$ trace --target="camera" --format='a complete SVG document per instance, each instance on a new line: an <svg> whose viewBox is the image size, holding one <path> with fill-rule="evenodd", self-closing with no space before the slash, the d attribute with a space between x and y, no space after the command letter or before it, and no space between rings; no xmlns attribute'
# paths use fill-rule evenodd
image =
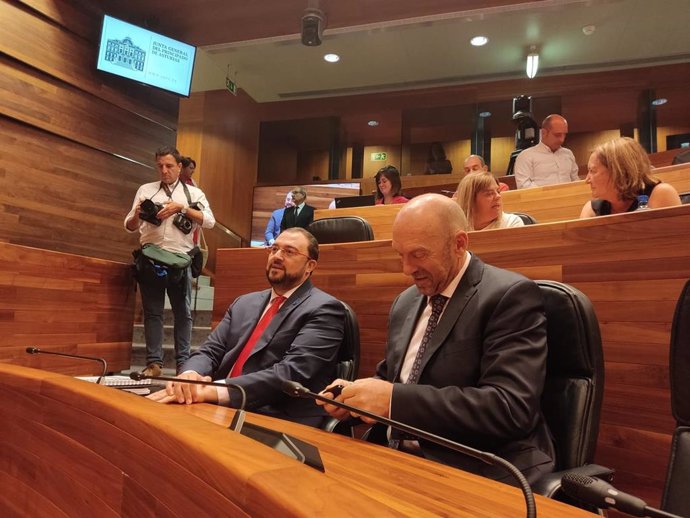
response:
<svg viewBox="0 0 690 518"><path fill-rule="evenodd" d="M146 199L140 203L140 212L139 216L142 220L160 227L161 221L157 216L158 212L163 209L163 205L158 203L154 203L151 199Z"/></svg>
<svg viewBox="0 0 690 518"><path fill-rule="evenodd" d="M173 225L179 229L185 235L190 233L193 227L193 223L189 217L181 213L179 213L174 216L173 221ZM200 210L197 202L193 204L188 207L196 210Z"/></svg>

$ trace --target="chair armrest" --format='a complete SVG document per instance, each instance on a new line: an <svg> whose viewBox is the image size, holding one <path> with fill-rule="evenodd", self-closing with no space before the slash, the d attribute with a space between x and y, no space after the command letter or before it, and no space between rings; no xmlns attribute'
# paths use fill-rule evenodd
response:
<svg viewBox="0 0 690 518"><path fill-rule="evenodd" d="M600 478L610 482L613 478L614 470L606 467L594 464L589 464L575 468L546 474L539 478L536 482L532 484L532 488L533 492L553 499L559 499L558 496L561 492L561 481L563 476L567 473L573 473L585 476Z"/></svg>

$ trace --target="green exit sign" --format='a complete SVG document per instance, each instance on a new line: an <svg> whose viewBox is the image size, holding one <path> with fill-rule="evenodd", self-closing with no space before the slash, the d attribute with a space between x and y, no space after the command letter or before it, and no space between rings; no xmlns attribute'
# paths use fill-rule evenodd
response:
<svg viewBox="0 0 690 518"><path fill-rule="evenodd" d="M387 159L387 153L385 152L374 152L376 153L371 153L371 161L386 161Z"/></svg>
<svg viewBox="0 0 690 518"><path fill-rule="evenodd" d="M237 86L235 82L234 82L230 79L226 77L226 87L228 91L234 95L237 95Z"/></svg>

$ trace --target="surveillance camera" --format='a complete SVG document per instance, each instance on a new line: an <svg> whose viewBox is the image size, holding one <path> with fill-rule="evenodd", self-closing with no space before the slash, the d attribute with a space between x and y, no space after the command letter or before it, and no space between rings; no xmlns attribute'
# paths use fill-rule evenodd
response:
<svg viewBox="0 0 690 518"><path fill-rule="evenodd" d="M302 19L301 41L303 45L310 46L318 46L323 42L321 40L325 23L325 18L324 14L321 10L314 8L307 8L304 12Z"/></svg>

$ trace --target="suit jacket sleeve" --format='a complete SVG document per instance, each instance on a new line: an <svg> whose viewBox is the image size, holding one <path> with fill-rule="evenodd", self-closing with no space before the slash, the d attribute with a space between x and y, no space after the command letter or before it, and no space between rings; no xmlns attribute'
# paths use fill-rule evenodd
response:
<svg viewBox="0 0 690 518"><path fill-rule="evenodd" d="M476 301L476 308L455 324L466 328L459 336L464 343L444 343L435 356L423 369L418 386L395 383L390 416L408 424L469 444L481 444L511 441L529 435L540 421L540 401L545 373L546 349L546 327L540 291L534 282L519 277L512 277L513 283L507 289L495 290L495 300ZM456 384L447 382L454 376L460 376L459 371L465 372L465 379L459 378ZM439 383L432 377L434 372L445 379ZM474 356L477 360L475 373L471 371ZM452 333L446 341L455 339ZM476 292L474 296L487 297Z"/></svg>

